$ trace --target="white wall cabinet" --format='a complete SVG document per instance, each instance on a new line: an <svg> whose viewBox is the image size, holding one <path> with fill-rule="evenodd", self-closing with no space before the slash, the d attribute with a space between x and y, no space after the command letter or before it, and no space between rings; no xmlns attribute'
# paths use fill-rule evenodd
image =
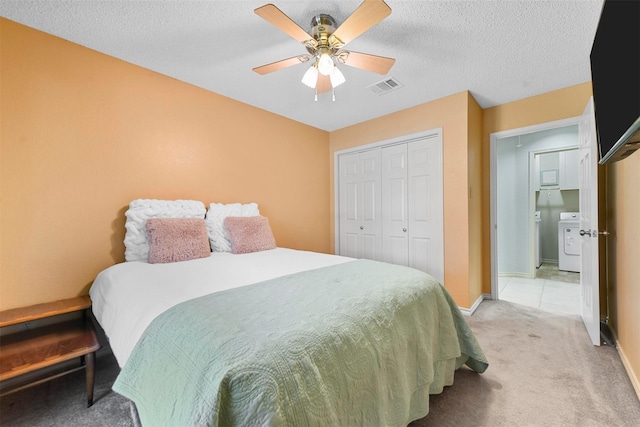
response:
<svg viewBox="0 0 640 427"><path fill-rule="evenodd" d="M578 149L570 149L568 150L537 154L534 160L534 190L537 191L550 189L571 190L577 190L579 182L578 169ZM541 177L545 173L552 174L557 172L557 182L546 185L542 182Z"/></svg>
<svg viewBox="0 0 640 427"><path fill-rule="evenodd" d="M339 193L339 231L338 235L340 255L378 260L412 267L427 272L440 281L444 281L442 146L441 137L438 133L436 137L415 139L383 145L368 151L341 154L337 157L339 165L339 181L337 185Z"/></svg>
<svg viewBox="0 0 640 427"><path fill-rule="evenodd" d="M560 178L560 190L577 190L579 187L579 160L578 149L568 150L559 152Z"/></svg>

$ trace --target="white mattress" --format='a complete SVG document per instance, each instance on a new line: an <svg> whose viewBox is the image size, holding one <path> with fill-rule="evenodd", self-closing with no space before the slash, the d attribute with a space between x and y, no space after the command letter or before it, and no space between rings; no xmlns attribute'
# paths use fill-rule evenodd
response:
<svg viewBox="0 0 640 427"><path fill-rule="evenodd" d="M247 285L298 272L351 261L353 258L282 248L272 250L239 255L223 252L215 252L208 258L165 264L150 264L140 261L119 263L106 269L99 273L90 290L94 315L109 339L110 345L120 367L124 366L136 343L152 320L161 313L178 303L212 293Z"/></svg>

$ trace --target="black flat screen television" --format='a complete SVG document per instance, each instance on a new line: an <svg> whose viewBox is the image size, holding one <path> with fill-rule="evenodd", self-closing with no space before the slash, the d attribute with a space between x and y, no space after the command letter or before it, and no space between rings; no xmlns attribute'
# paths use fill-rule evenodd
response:
<svg viewBox="0 0 640 427"><path fill-rule="evenodd" d="M597 136L601 164L613 162L624 159L640 148L640 0L605 0L590 55L593 94Z"/></svg>

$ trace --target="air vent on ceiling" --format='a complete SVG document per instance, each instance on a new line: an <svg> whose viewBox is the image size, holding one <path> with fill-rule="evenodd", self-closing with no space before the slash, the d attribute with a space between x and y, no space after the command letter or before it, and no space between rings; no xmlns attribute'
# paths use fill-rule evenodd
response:
<svg viewBox="0 0 640 427"><path fill-rule="evenodd" d="M377 94L382 95L401 88L403 85L397 80L392 77L390 77L378 82L373 84L367 87Z"/></svg>

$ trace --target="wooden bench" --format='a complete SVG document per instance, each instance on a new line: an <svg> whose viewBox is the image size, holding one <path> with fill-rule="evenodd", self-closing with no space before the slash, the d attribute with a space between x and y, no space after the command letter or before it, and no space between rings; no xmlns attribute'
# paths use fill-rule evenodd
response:
<svg viewBox="0 0 640 427"><path fill-rule="evenodd" d="M100 347L93 324L86 311L91 307L91 301L88 295L74 298L8 310L0 312L0 328L7 332L0 337L0 385L8 380L49 368L80 357L80 365L42 378L34 374L38 379L16 387L7 387L6 392L3 388L0 397L59 377L85 368L86 378L87 406L92 406L95 374L95 353ZM70 315L76 312L83 312L76 316Z"/></svg>

